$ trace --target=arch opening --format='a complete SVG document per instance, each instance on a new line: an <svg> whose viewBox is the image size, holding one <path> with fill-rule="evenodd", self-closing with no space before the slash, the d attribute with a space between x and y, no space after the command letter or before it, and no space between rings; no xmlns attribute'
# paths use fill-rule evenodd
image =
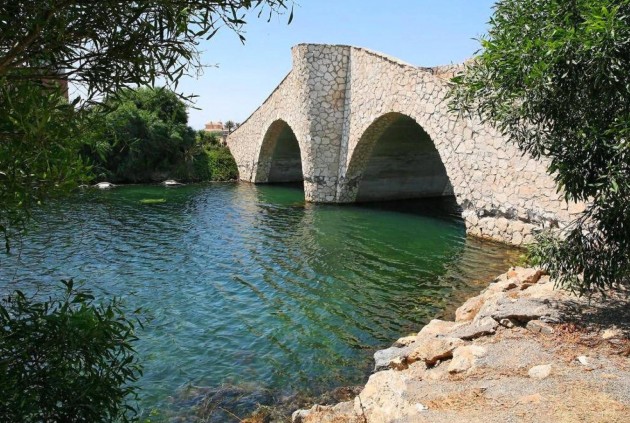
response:
<svg viewBox="0 0 630 423"><path fill-rule="evenodd" d="M408 199L453 196L453 189L437 148L428 133L411 117L397 113L390 113L379 118L368 128L356 147L355 154L357 163L350 163L349 176L354 172L356 183L356 202L382 201Z"/></svg>
<svg viewBox="0 0 630 423"><path fill-rule="evenodd" d="M256 182L265 183L295 183L304 181L300 147L296 135L288 124L282 120L278 120L271 125L265 136L261 149Z"/></svg>

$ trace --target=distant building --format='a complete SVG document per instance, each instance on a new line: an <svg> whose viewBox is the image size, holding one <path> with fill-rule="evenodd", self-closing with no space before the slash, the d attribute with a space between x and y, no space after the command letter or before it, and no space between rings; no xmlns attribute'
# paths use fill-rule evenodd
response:
<svg viewBox="0 0 630 423"><path fill-rule="evenodd" d="M216 122L212 122L212 121L205 124L205 131L208 132L216 132L220 133L224 131L225 130L223 122L220 121Z"/></svg>
<svg viewBox="0 0 630 423"><path fill-rule="evenodd" d="M226 146L227 142L227 137L229 134L229 130L225 126L223 122L219 121L215 122L212 121L205 124L205 131L210 133L214 133L221 137L221 144Z"/></svg>

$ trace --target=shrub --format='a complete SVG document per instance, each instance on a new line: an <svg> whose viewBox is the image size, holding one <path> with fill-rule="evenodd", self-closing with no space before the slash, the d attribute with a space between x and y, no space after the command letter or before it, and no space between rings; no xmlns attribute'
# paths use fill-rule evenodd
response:
<svg viewBox="0 0 630 423"><path fill-rule="evenodd" d="M2 391L0 398L0 422L102 422L121 421L126 422L135 420L136 411L127 401L136 397L135 383L141 374L141 368L134 356L135 325L140 323L126 318L117 299L107 304L96 304L92 295L88 291L74 290L72 280L63 282L65 289L64 295L57 299L50 298L46 301L35 301L18 290L0 303L0 384Z"/></svg>
<svg viewBox="0 0 630 423"><path fill-rule="evenodd" d="M501 0L496 3L488 34L481 41L482 49L463 74L454 79L451 105L456 109L477 115L496 126L524 151L536 158L547 157L550 164L548 170L568 200L588 203L585 213L560 233L541 234L532 255L561 285L583 293L619 286L630 286L630 102L630 0Z"/></svg>

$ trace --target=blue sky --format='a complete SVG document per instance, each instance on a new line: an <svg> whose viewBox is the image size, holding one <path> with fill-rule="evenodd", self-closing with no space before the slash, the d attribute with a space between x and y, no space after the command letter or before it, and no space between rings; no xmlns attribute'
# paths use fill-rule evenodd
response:
<svg viewBox="0 0 630 423"><path fill-rule="evenodd" d="M291 69L291 46L301 43L349 44L382 52L418 66L428 66L461 62L472 55L478 48L478 43L473 40L483 34L492 12L494 0L296 0L293 23L287 25L288 16L275 17L269 22L265 19L259 19L253 14L247 18L248 23L245 29L247 41L244 46L235 34L224 28L213 38L202 44L202 62L219 66L207 68L199 79L187 78L181 81L178 90L188 94L197 94L196 106L199 110L189 109L190 125L199 130L208 121L225 120L243 121L252 113Z"/></svg>

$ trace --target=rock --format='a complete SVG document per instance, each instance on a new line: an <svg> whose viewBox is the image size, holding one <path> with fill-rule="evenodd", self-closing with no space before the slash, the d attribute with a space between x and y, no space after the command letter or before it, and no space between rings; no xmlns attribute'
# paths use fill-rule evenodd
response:
<svg viewBox="0 0 630 423"><path fill-rule="evenodd" d="M528 373L529 377L536 379L540 379L541 380L546 378L551 374L552 366L548 364L549 365L539 365L531 368Z"/></svg>
<svg viewBox="0 0 630 423"><path fill-rule="evenodd" d="M407 346L411 344L417 340L417 338L414 334L414 336L410 336L399 338L393 345L393 347L400 348Z"/></svg>
<svg viewBox="0 0 630 423"><path fill-rule="evenodd" d="M116 187L117 186L109 182L101 182L94 185L95 188L103 190L107 189L111 189Z"/></svg>
<svg viewBox="0 0 630 423"><path fill-rule="evenodd" d="M507 278L510 279L518 277L519 272L518 274L517 268L513 267L509 269L507 273Z"/></svg>
<svg viewBox="0 0 630 423"><path fill-rule="evenodd" d="M521 275L522 281L523 284L532 285L537 283L545 273L545 272L539 269L528 268L523 271Z"/></svg>
<svg viewBox="0 0 630 423"><path fill-rule="evenodd" d="M415 406L416 410L418 410L420 412L424 412L429 410L429 408L427 406L420 403L417 403Z"/></svg>
<svg viewBox="0 0 630 423"><path fill-rule="evenodd" d="M515 326L515 324L511 319L505 318L499 322L500 325L509 329L514 328Z"/></svg>
<svg viewBox="0 0 630 423"><path fill-rule="evenodd" d="M427 338L445 335L459 325L455 322L439 320L440 319L434 319L424 326L418 334L418 342L423 338Z"/></svg>
<svg viewBox="0 0 630 423"><path fill-rule="evenodd" d="M587 357L585 356L578 356L577 359L579 363L585 366L588 366L590 364Z"/></svg>
<svg viewBox="0 0 630 423"><path fill-rule="evenodd" d="M420 341L407 348L413 348L406 358L408 363L412 363L420 360L424 361L427 366L434 366L438 361L451 358L454 350L459 346L463 346L465 342L458 338L443 337L445 338L431 338Z"/></svg>
<svg viewBox="0 0 630 423"><path fill-rule="evenodd" d="M406 358L402 357L397 357L393 359L392 359L389 364L389 368L395 370L403 370L407 368L408 368L408 366Z"/></svg>
<svg viewBox="0 0 630 423"><path fill-rule="evenodd" d="M306 418L312 413L311 410L296 410L292 415L292 422L295 423L304 423Z"/></svg>
<svg viewBox="0 0 630 423"><path fill-rule="evenodd" d="M469 299L461 306L457 309L455 314L456 322L468 321L473 320L483 305L484 303L484 296L477 296Z"/></svg>
<svg viewBox="0 0 630 423"><path fill-rule="evenodd" d="M486 298L492 294L505 292L513 289L518 286L514 280L506 279L499 278L497 281L492 283L488 287L484 292Z"/></svg>
<svg viewBox="0 0 630 423"><path fill-rule="evenodd" d="M423 380L432 381L439 381L447 379L449 375L448 366L450 363L450 361L446 361L430 368L426 370L422 378ZM422 361L418 363L423 363Z"/></svg>
<svg viewBox="0 0 630 423"><path fill-rule="evenodd" d="M354 414L362 417L360 421L378 422L395 421L411 414L419 414L414 406L415 402L411 403L406 399L406 394L408 379L404 372L399 372L388 370L371 375L364 389L359 396L356 397L354 403ZM345 422L348 420L337 420Z"/></svg>
<svg viewBox="0 0 630 423"><path fill-rule="evenodd" d="M554 283L538 283L536 284L530 285L527 289L522 291L518 296L522 298L552 299L557 299L566 298L566 293L558 290L554 290ZM546 280L545 278L540 280Z"/></svg>
<svg viewBox="0 0 630 423"><path fill-rule="evenodd" d="M541 395L542 394L536 393L535 394L524 396L519 398L518 403L523 404L539 404L542 400L543 399Z"/></svg>
<svg viewBox="0 0 630 423"><path fill-rule="evenodd" d="M362 422L362 419L358 419L354 412L354 401L342 402L333 406L314 405L310 410L297 410L292 415L292 423L330 423L342 421L347 423Z"/></svg>
<svg viewBox="0 0 630 423"><path fill-rule="evenodd" d="M531 268L513 267L508 271L507 275L508 279L512 279L514 283L519 284L527 284L532 285L538 282L538 280L546 273L539 269Z"/></svg>
<svg viewBox="0 0 630 423"><path fill-rule="evenodd" d="M461 373L466 371L473 367L477 358L483 357L488 352L485 348L475 345L469 345L456 348L453 353L453 358L448 367L448 373Z"/></svg>
<svg viewBox="0 0 630 423"><path fill-rule="evenodd" d="M405 364L405 358L411 350L409 347L397 348L399 347L392 347L382 350L376 351L374 355L375 366L374 369L375 372L392 368L399 368L403 362Z"/></svg>
<svg viewBox="0 0 630 423"><path fill-rule="evenodd" d="M602 334L602 339L606 340L618 338L623 338L623 332L619 328L612 326L614 327L605 330Z"/></svg>
<svg viewBox="0 0 630 423"><path fill-rule="evenodd" d="M540 320L532 320L527 323L526 328L527 329L535 333L551 334L555 333L553 327L546 323Z"/></svg>
<svg viewBox="0 0 630 423"><path fill-rule="evenodd" d="M491 317L499 322L505 319L526 323L531 320L538 320L553 321L559 319L559 314L557 310L553 308L549 300L530 298L518 298L514 299L506 297L499 297L491 301L487 301L479 312L478 317L481 318Z"/></svg>
<svg viewBox="0 0 630 423"><path fill-rule="evenodd" d="M166 180L161 184L167 187L171 187L182 186L185 184L176 181L174 180Z"/></svg>
<svg viewBox="0 0 630 423"><path fill-rule="evenodd" d="M480 337L495 334L498 323L493 318L484 318L486 319L476 320L457 328L448 334L449 337L459 338L463 340L472 340Z"/></svg>

